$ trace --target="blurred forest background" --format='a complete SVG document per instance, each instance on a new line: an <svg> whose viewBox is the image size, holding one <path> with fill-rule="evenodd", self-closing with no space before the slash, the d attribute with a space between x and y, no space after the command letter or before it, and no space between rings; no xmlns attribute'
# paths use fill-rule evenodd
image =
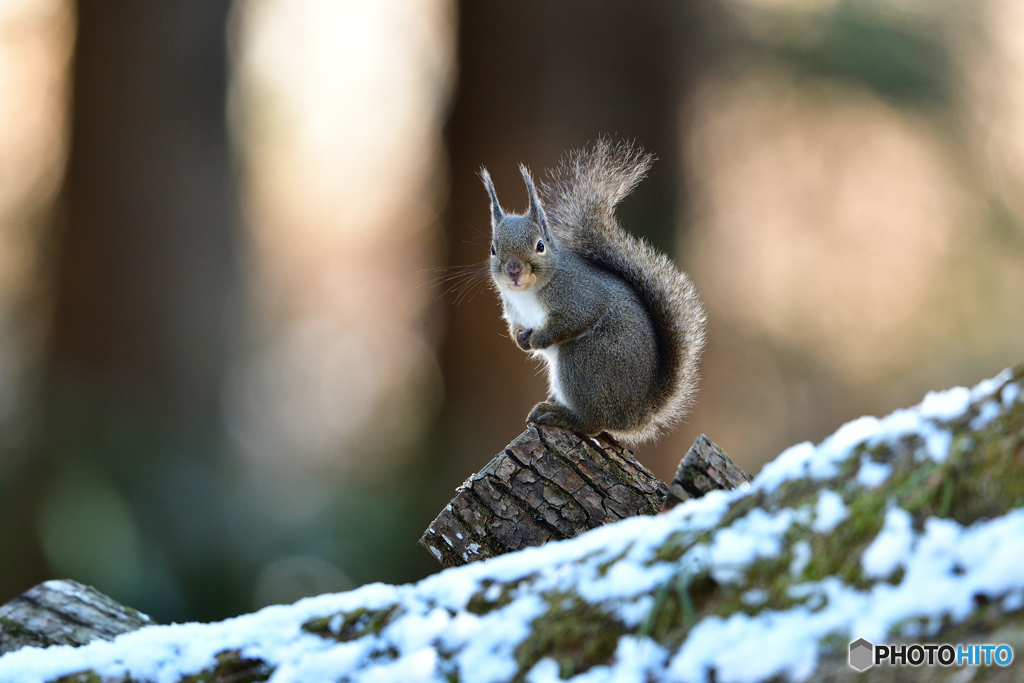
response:
<svg viewBox="0 0 1024 683"><path fill-rule="evenodd" d="M410 582L439 568L415 541L459 485L521 431L525 415L546 389L538 368L505 337L496 299L487 289L461 300L435 283L437 268L485 261L489 239L488 203L475 171L487 165L507 206L526 207L517 162L540 171L602 133L634 139L661 159L621 212L625 225L668 252L693 275L711 320L697 407L675 434L638 450L639 459L667 479L695 436L704 431L751 472L793 442L819 440L850 419L916 403L927 389L974 383L1024 359L1024 5L1014 0L506 0L499 2L440 0L182 0L175 2L0 0L0 603L48 577L79 579L163 621L210 620L372 581Z"/></svg>

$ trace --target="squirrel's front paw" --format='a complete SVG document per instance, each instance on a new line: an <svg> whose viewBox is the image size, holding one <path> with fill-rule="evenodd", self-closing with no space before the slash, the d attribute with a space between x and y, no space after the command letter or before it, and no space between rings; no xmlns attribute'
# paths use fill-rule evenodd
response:
<svg viewBox="0 0 1024 683"><path fill-rule="evenodd" d="M520 327L516 335L516 343L522 350L527 351L531 349L530 340L533 330Z"/></svg>
<svg viewBox="0 0 1024 683"><path fill-rule="evenodd" d="M553 401L545 401L535 405L528 416L526 421L528 425L534 425L567 426L565 416L567 409L563 406Z"/></svg>

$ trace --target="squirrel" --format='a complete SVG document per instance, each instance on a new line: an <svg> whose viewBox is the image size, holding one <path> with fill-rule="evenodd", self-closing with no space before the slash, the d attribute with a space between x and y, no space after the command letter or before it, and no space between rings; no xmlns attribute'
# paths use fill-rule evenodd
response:
<svg viewBox="0 0 1024 683"><path fill-rule="evenodd" d="M705 313L691 281L667 257L621 228L613 209L644 178L654 159L633 144L601 138L588 148L568 153L542 186L539 196L528 167L519 165L529 196L528 210L522 215L504 212L487 169L479 172L490 198L492 237L489 266L492 282L501 299L510 334L520 348L546 360L551 396L530 411L527 424L559 426L590 437L604 432L631 445L656 437L673 426L688 408L697 382L697 365L704 342Z"/></svg>

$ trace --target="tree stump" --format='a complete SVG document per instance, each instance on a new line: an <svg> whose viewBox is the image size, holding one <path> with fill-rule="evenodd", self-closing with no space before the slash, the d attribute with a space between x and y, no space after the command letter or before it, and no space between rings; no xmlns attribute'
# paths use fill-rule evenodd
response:
<svg viewBox="0 0 1024 683"><path fill-rule="evenodd" d="M419 541L444 567L456 566L555 540L570 538L601 525L639 514L655 514L660 510L667 494L666 486L634 458L631 452L605 437L585 438L562 428L531 426L478 473L466 480L458 489L455 497L429 526Z"/></svg>
<svg viewBox="0 0 1024 683"><path fill-rule="evenodd" d="M96 639L112 640L116 636L154 623L148 616L120 604L92 588L70 580L52 580L37 585L0 607L0 655L28 646L45 647L52 645L68 645L79 646Z"/></svg>
<svg viewBox="0 0 1024 683"><path fill-rule="evenodd" d="M741 470L721 448L709 440L706 435L701 433L682 460L670 485L663 509L667 510L684 501L702 496L711 490L731 490L751 481L751 477Z"/></svg>

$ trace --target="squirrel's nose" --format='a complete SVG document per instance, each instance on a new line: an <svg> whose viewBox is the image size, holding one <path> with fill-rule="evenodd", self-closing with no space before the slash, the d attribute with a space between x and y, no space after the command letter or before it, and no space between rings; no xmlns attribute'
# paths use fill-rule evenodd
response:
<svg viewBox="0 0 1024 683"><path fill-rule="evenodd" d="M510 261L506 267L506 271L509 276L514 278L521 274L523 268L522 264L518 261Z"/></svg>

